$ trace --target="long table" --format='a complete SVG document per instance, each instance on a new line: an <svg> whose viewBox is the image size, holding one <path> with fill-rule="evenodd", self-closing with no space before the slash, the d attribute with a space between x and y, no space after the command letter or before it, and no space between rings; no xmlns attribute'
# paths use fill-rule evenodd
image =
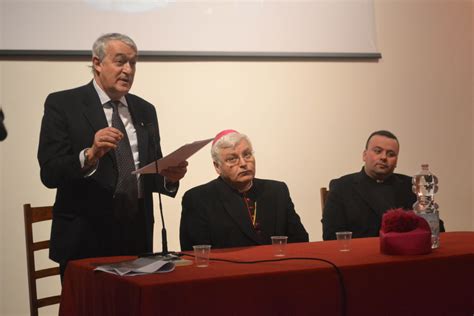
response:
<svg viewBox="0 0 474 316"><path fill-rule="evenodd" d="M212 260L207 268L200 268L193 265L176 267L175 272L129 277L123 277L93 270L97 264L113 262L134 258L126 257L93 258L69 262L64 281L59 314L67 316L148 315L362 315L387 315L474 316L474 232L450 232L441 234L441 246L428 255L394 256L380 254L378 238L353 239L350 252L340 252L336 241L289 244L283 261L240 264ZM272 245L211 251L211 258L250 261L274 259ZM342 274L343 288L335 268L326 262L315 260L320 257L336 265Z"/></svg>

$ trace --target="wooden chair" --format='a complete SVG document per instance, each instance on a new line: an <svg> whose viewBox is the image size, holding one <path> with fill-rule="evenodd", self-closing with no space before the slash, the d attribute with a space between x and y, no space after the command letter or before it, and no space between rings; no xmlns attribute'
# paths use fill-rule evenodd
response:
<svg viewBox="0 0 474 316"><path fill-rule="evenodd" d="M324 208L328 194L329 194L329 190L325 187L321 187L320 190L320 195L321 205L322 213L324 212Z"/></svg>
<svg viewBox="0 0 474 316"><path fill-rule="evenodd" d="M29 289L30 311L31 316L37 316L39 308L46 306L57 304L60 302L60 295L52 296L38 299L36 279L60 275L60 271L59 266L51 268L36 270L35 265L35 252L44 249L49 249L49 240L34 242L33 237L33 223L52 220L52 206L40 207L33 207L29 204L24 204L24 217L25 227L27 260L28 280Z"/></svg>

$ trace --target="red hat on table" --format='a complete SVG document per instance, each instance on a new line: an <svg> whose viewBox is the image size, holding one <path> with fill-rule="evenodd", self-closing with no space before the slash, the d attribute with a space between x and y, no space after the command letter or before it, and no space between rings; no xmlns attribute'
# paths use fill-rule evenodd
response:
<svg viewBox="0 0 474 316"><path fill-rule="evenodd" d="M427 221L423 218L417 215L412 211L406 211L402 209L395 209L387 212L383 215L382 222L382 226L380 232L380 251L385 254L394 255L409 255L426 254L431 252L431 230Z"/></svg>

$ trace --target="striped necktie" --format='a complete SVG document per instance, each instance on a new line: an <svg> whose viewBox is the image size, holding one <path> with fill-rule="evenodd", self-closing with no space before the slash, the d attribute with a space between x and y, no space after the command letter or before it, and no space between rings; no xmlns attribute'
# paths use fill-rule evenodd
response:
<svg viewBox="0 0 474 316"><path fill-rule="evenodd" d="M117 163L118 175L114 196L114 208L117 218L122 219L133 218L138 210L138 187L136 175L130 173L135 170L135 165L129 140L125 127L118 113L118 107L122 104L118 101L110 101L113 110L112 119L112 126L122 132L124 136L121 141L119 141L115 150L116 162Z"/></svg>

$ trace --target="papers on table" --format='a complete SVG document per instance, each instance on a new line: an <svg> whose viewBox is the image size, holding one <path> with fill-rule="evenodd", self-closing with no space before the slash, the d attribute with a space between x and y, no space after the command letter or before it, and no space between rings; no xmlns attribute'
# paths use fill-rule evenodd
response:
<svg viewBox="0 0 474 316"><path fill-rule="evenodd" d="M169 167L178 166L182 162L186 160L206 145L214 139L212 138L203 140L195 141L192 143L184 145L179 148L173 152L162 158L157 161L158 165L158 173L165 169ZM153 162L131 173L135 174L151 174L156 173L156 162Z"/></svg>
<svg viewBox="0 0 474 316"><path fill-rule="evenodd" d="M171 261L158 260L152 257L143 257L132 260L115 263L101 265L96 267L94 271L101 271L109 273L116 274L122 276L132 276L146 274L172 272L175 268L175 264Z"/></svg>

